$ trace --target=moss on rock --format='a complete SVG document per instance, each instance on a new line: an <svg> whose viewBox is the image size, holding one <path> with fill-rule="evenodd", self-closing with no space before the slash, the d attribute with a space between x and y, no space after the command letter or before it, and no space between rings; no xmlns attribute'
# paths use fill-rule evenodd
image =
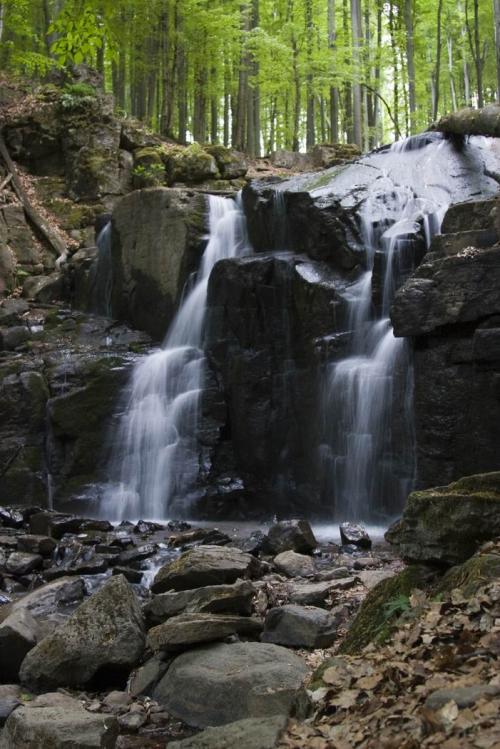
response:
<svg viewBox="0 0 500 749"><path fill-rule="evenodd" d="M410 562L420 562L451 566L462 562L473 555L481 543L500 535L500 471L463 478L446 486L414 492L409 496L402 517L386 534L386 540L399 547L399 552L404 559Z"/></svg>
<svg viewBox="0 0 500 749"><path fill-rule="evenodd" d="M199 144L195 143L185 148L178 147L170 149L166 160L167 174L169 184L176 182L191 184L202 182L208 179L219 178L219 172L215 158L204 150Z"/></svg>
<svg viewBox="0 0 500 749"><path fill-rule="evenodd" d="M362 605L348 632L347 636L340 647L338 652L346 654L357 654L365 647L372 642L384 642L391 634L394 623L398 616L397 608L391 616L388 604L402 597L408 597L414 589L420 589L428 587L433 580L434 574L427 566L415 565L407 568L395 576L382 581L370 591Z"/></svg>

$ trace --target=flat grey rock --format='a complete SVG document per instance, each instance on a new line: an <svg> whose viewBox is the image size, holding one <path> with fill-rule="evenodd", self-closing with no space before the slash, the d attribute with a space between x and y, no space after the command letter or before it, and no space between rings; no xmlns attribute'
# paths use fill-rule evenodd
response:
<svg viewBox="0 0 500 749"><path fill-rule="evenodd" d="M273 749L281 735L287 723L287 718L283 716L273 716L268 718L256 718L245 719L219 727L208 728L196 735L177 742L171 742L167 745L170 749Z"/></svg>
<svg viewBox="0 0 500 749"><path fill-rule="evenodd" d="M183 554L180 558L162 567L157 574L151 587L152 593L161 593L171 590L183 591L210 585L232 584L239 578L250 578L256 576L260 569L260 564L254 557L239 550L239 549L215 546L199 546Z"/></svg>
<svg viewBox="0 0 500 749"><path fill-rule="evenodd" d="M220 725L248 718L260 718L278 715L287 716L293 710L299 715L304 715L308 702L303 683L308 670L304 661L292 652L273 644L253 643L236 643L232 644L214 644L183 653L174 660L152 695L169 713L190 725L201 728Z"/></svg>
<svg viewBox="0 0 500 749"><path fill-rule="evenodd" d="M252 610L252 600L256 590L249 581L239 580L232 584L208 586L191 590L164 593L155 596L143 606L143 613L149 625L159 624L171 617L183 613L206 613L250 615Z"/></svg>
<svg viewBox="0 0 500 749"><path fill-rule="evenodd" d="M164 651L175 651L206 642L222 640L231 635L237 634L252 639L257 639L262 631L262 621L253 618L227 614L189 613L185 613L171 618L150 630L147 639L147 645L153 652Z"/></svg>
<svg viewBox="0 0 500 749"><path fill-rule="evenodd" d="M284 606L271 609L266 616L264 631L260 637L263 642L273 643L290 647L323 648L332 645L336 638L337 623L335 617L329 612L317 607L290 604Z"/></svg>

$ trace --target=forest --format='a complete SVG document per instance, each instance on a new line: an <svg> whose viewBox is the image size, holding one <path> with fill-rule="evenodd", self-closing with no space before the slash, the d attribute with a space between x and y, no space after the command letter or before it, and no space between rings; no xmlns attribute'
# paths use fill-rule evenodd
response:
<svg viewBox="0 0 500 749"><path fill-rule="evenodd" d="M85 62L99 69L121 112L144 120L155 131L181 142L220 143L257 156L279 149L304 150L325 142L355 142L363 151L420 131L445 113L467 105L480 107L500 97L500 0L231 0L3 0L0 4L0 68L35 78L46 76L52 69Z"/></svg>

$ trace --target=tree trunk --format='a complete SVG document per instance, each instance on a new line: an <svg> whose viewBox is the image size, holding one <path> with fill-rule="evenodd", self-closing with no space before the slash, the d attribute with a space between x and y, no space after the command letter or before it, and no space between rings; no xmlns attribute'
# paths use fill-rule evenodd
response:
<svg viewBox="0 0 500 749"><path fill-rule="evenodd" d="M178 118L178 139L181 144L185 144L187 139L188 102L187 99L187 85L188 63L186 54L183 46L179 43L178 48L178 91L177 96Z"/></svg>
<svg viewBox="0 0 500 749"><path fill-rule="evenodd" d="M305 0L306 45L307 47L307 67L306 90L306 151L312 149L315 144L315 100L313 86L312 53L313 55L313 38L314 34L313 15L312 0Z"/></svg>
<svg viewBox="0 0 500 749"><path fill-rule="evenodd" d="M439 105L440 89L441 56L441 39L442 17L442 10L443 0L438 0L437 20L436 39L436 62L433 77L434 88L433 107L433 120L437 119Z"/></svg>
<svg viewBox="0 0 500 749"><path fill-rule="evenodd" d="M356 74L359 76L361 72L361 56L360 52L361 48L363 34L362 33L361 10L360 0L351 0L351 19L353 47L353 57ZM356 81L353 85L353 119L354 141L361 149L363 145L362 134L362 117L361 94L361 84Z"/></svg>
<svg viewBox="0 0 500 749"><path fill-rule="evenodd" d="M404 9L404 13L406 36L406 49L408 80L408 96L410 115L410 131L413 135L416 130L416 112L417 108L416 97L416 83L415 60L414 27L414 0L405 0Z"/></svg>
<svg viewBox="0 0 500 749"><path fill-rule="evenodd" d="M452 109L455 111L458 107L457 101L455 81L453 71L453 46L452 38L448 37L447 43L448 55L448 65L450 84L450 89L452 105Z"/></svg>
<svg viewBox="0 0 500 749"><path fill-rule="evenodd" d="M330 98L330 140L334 143L338 142L339 138L339 129L338 125L339 117L339 92L337 86L331 86L329 94ZM336 29L335 6L335 0L328 0L328 45L331 52L332 64L335 59L336 41Z"/></svg>
<svg viewBox="0 0 500 749"><path fill-rule="evenodd" d="M393 114L395 129L395 138L399 139L397 134L400 130L399 123L399 82L398 61L396 35L395 20L394 6L393 2L390 2L389 9L389 24L390 36L393 59Z"/></svg>
<svg viewBox="0 0 500 749"><path fill-rule="evenodd" d="M500 0L493 0L494 4L495 35L496 61L497 89L497 100L500 104Z"/></svg>

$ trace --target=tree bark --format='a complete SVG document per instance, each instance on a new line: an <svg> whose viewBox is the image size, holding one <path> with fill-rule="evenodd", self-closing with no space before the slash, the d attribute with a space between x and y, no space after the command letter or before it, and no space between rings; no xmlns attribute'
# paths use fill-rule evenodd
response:
<svg viewBox="0 0 500 749"><path fill-rule="evenodd" d="M410 131L413 135L416 130L416 111L417 107L416 100L416 82L415 59L414 28L414 0L405 0L404 8L404 12L406 35L406 49L408 80L408 96L410 115Z"/></svg>
<svg viewBox="0 0 500 749"><path fill-rule="evenodd" d="M437 120L438 113L440 93L441 54L442 4L443 6L443 0L439 0L438 4L437 15L436 40L436 62L433 77L434 88L433 107L433 111L432 116L433 120Z"/></svg>
<svg viewBox="0 0 500 749"><path fill-rule="evenodd" d="M337 86L331 86L329 94L330 98L330 138L333 143L339 142L339 92ZM335 6L335 0L328 0L328 45L331 52L332 64L334 64L336 47L336 29Z"/></svg>
<svg viewBox="0 0 500 749"><path fill-rule="evenodd" d="M306 150L311 150L315 144L315 100L313 86L312 53L313 53L313 37L314 33L313 18L312 0L306 0L305 9L306 35L307 57L306 97Z"/></svg>
<svg viewBox="0 0 500 749"><path fill-rule="evenodd" d="M497 100L500 104L500 0L493 0L494 4L495 37L496 63L497 87Z"/></svg>
<svg viewBox="0 0 500 749"><path fill-rule="evenodd" d="M353 54L355 70L358 76L360 75L361 61L361 55L360 53L363 35L362 31L361 12L360 0L351 0L351 15L352 35L354 54ZM361 149L363 145L362 134L362 117L361 94L361 86L359 82L355 82L352 87L353 91L353 119L354 141Z"/></svg>
<svg viewBox="0 0 500 749"><path fill-rule="evenodd" d="M400 132L399 119L399 88L398 65L397 47L396 38L395 18L394 5L392 0L389 5L389 26L391 45L393 60L393 118L395 126L395 137L398 138L397 132Z"/></svg>

